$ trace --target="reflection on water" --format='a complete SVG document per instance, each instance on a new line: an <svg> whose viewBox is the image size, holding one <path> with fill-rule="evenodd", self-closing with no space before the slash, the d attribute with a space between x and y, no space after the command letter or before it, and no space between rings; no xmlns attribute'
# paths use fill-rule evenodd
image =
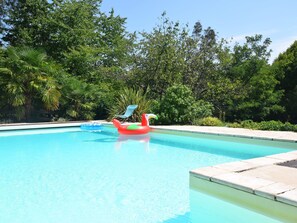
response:
<svg viewBox="0 0 297 223"><path fill-rule="evenodd" d="M143 147L145 151L149 152L149 148L150 136L149 134L144 134L142 135L119 135L117 140L115 144L115 148L118 150L120 150L124 144L127 144L135 142L139 143Z"/></svg>

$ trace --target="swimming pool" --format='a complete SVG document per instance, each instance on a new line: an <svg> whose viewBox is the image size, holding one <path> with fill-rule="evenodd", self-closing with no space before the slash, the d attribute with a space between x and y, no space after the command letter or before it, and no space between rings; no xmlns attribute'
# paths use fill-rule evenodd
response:
<svg viewBox="0 0 297 223"><path fill-rule="evenodd" d="M274 219L223 201L189 188L189 170L200 167L290 151L297 145L290 143L250 140L231 137L221 137L209 135L190 134L159 132L144 136L126 138L118 136L116 129L105 126L101 132L90 132L82 131L78 128L67 128L36 130L8 131L0 132L0 222L13 223L55 223L59 222L68 223L96 222L113 223L170 223L219 222L279 222Z"/></svg>

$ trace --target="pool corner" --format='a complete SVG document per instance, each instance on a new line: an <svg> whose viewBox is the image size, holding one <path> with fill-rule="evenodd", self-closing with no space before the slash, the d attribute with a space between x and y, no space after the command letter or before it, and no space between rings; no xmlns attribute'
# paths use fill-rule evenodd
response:
<svg viewBox="0 0 297 223"><path fill-rule="evenodd" d="M296 151L247 160L239 161L201 168L190 171L190 187L197 190L242 206L275 218L285 222L297 222L297 179L291 176L297 174L297 168L284 167L277 164L292 160L297 159L297 151Z"/></svg>

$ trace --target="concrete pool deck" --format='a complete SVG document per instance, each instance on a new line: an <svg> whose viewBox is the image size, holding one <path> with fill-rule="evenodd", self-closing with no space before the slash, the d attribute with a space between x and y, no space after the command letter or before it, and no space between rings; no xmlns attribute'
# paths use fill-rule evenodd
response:
<svg viewBox="0 0 297 223"><path fill-rule="evenodd" d="M258 158L228 163L201 168L190 171L190 175L195 178L198 178L214 184L219 184L278 202L297 207L297 168L276 165L278 164L297 159L297 150L296 151L279 154ZM293 132L265 131L245 129L238 128L218 127L186 126L152 126L153 129L174 131L175 130L187 132L219 135L248 138L252 138L290 142L295 143L297 148L297 133ZM80 126L81 122L72 122L70 123L40 123L36 124L28 123L9 125L0 124L0 130L13 130L30 129L54 127L71 127ZM99 121L105 124L112 124L104 121Z"/></svg>
<svg viewBox="0 0 297 223"><path fill-rule="evenodd" d="M279 219L283 222L297 222L297 168L277 165L279 164L294 160L297 160L297 149L295 151L251 159L227 163L195 169L190 171L190 186L210 195L217 196L230 201L262 213L269 215L274 215L274 217ZM297 133L293 132L263 131L237 128L215 127L189 126L157 126L156 129L175 130L197 133L201 133L236 137L262 139L266 140L291 142L297 145Z"/></svg>
<svg viewBox="0 0 297 223"><path fill-rule="evenodd" d="M223 185L259 196L290 205L297 206L297 169L295 168L286 167L277 165L277 163L282 163L291 160L297 159L297 151L264 157L240 161L222 164L214 166L206 167L190 171L190 174L195 177L215 183Z"/></svg>
<svg viewBox="0 0 297 223"><path fill-rule="evenodd" d="M190 171L191 176L205 180L211 183L220 184L229 187L278 202L290 205L297 207L297 168L277 165L288 161L297 160L297 149L296 151L279 154L258 158L227 163L218 165L195 169ZM174 130L197 133L202 133L229 136L261 139L297 143L297 133L293 132L266 131L235 128L219 127L186 126L156 126L155 129Z"/></svg>
<svg viewBox="0 0 297 223"><path fill-rule="evenodd" d="M189 132L198 133L202 133L220 135L231 136L249 138L266 139L273 140L286 141L297 142L297 132L274 131L253 130L249 129L237 128L221 127L199 126L155 126L152 128L159 129L170 130L174 131L175 130Z"/></svg>

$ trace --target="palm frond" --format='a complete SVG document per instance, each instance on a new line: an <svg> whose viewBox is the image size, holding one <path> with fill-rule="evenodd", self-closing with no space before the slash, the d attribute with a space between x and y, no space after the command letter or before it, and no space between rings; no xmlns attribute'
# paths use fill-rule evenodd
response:
<svg viewBox="0 0 297 223"><path fill-rule="evenodd" d="M138 106L133 115L131 119L133 121L140 121L141 119L141 114L150 112L152 101L147 99L146 94L142 91L144 90L137 90L126 88L121 91L121 92L115 101L114 105L109 109L109 115L108 119L111 120L115 115L119 114L123 114L126 109L128 105L135 104L139 105Z"/></svg>

